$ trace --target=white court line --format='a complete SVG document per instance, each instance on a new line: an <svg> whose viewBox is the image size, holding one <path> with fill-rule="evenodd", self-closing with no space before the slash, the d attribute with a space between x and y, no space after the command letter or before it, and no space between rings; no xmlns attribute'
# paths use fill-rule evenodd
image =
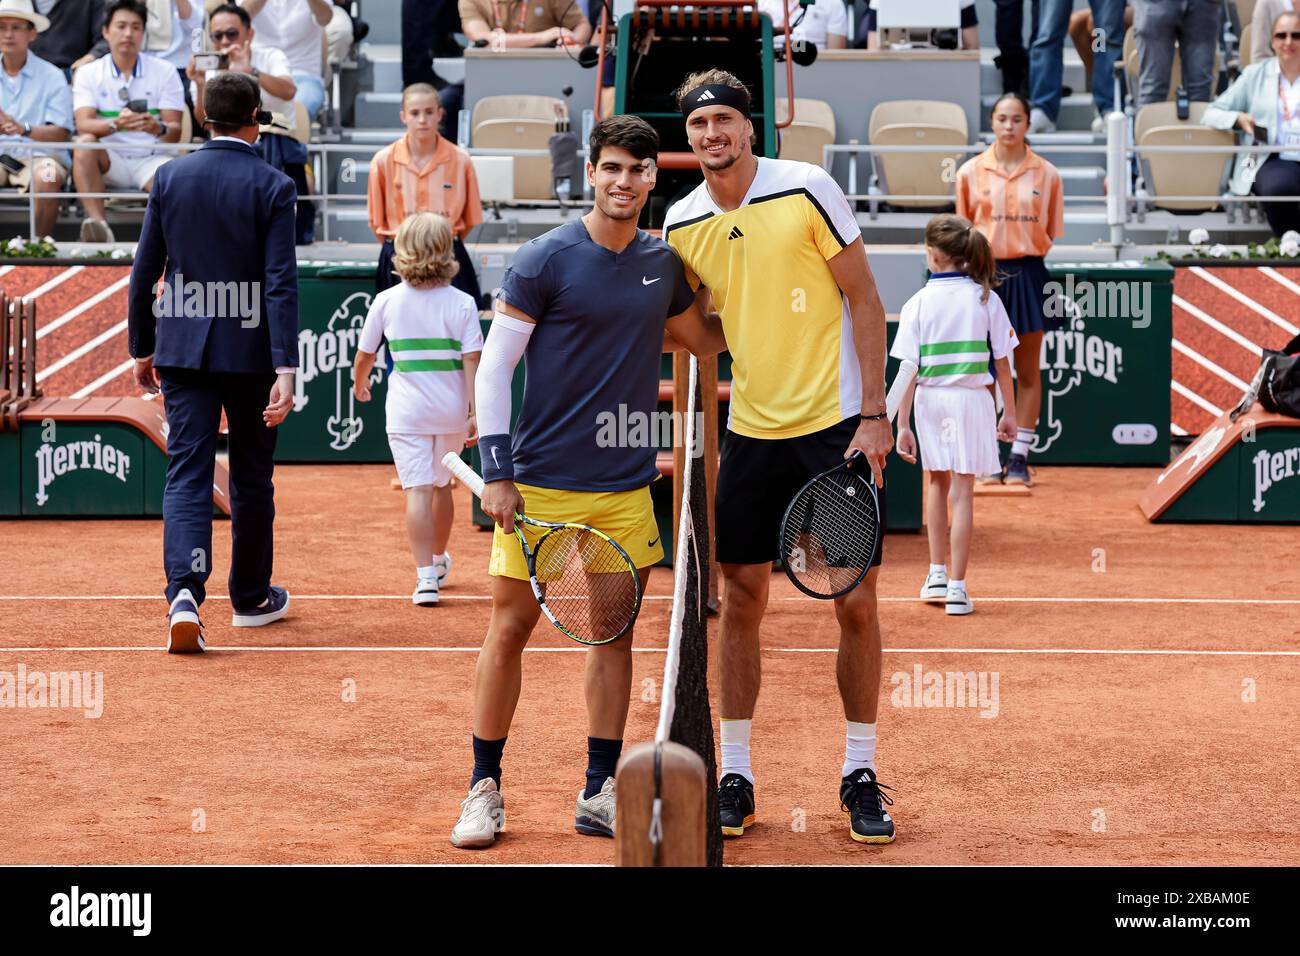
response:
<svg viewBox="0 0 1300 956"><path fill-rule="evenodd" d="M0 278L12 271L15 267L11 265L6 265L1 267L0 268Z"/></svg>
<svg viewBox="0 0 1300 956"><path fill-rule="evenodd" d="M87 267L78 265L70 267L30 292L24 294L21 298L28 299L34 299L55 288L83 271Z"/></svg>
<svg viewBox="0 0 1300 956"><path fill-rule="evenodd" d="M1184 355L1199 365L1243 392L1249 389L1249 384L1204 356L1189 347L1174 337L1171 341L1174 350Z"/></svg>
<svg viewBox="0 0 1300 956"><path fill-rule="evenodd" d="M982 596L978 599L983 603L1102 604L1178 604L1201 605L1300 605L1300 599L1186 597L1124 597ZM0 595L0 601L67 601L71 602L92 601L164 601L162 594L143 595ZM326 601L349 600L389 601L410 601L410 594L374 595L294 595L291 600L315 600ZM491 595L457 595L443 594L440 600L491 601ZM919 597L901 597L877 597L879 603L924 604ZM783 602L808 602L809 598L801 596L785 596L774 599ZM671 601L673 595L646 595L642 601ZM228 595L207 595L207 601L229 601Z"/></svg>
<svg viewBox="0 0 1300 956"><path fill-rule="evenodd" d="M1250 298L1243 293L1199 266L1192 266L1190 272L1236 300L1256 313L1293 336L1300 333L1300 329L1261 304Z"/></svg>
<svg viewBox="0 0 1300 956"><path fill-rule="evenodd" d="M1127 648L1111 649L1047 648L884 648L882 653L895 654L1102 655L1107 656L1203 656L1300 657L1300 650L1226 650ZM208 651L251 653L417 653L452 654L480 653L481 647L439 647L419 646L367 647L345 646L220 646L208 645ZM0 653L109 652L147 652L162 655L165 651L160 643L146 646L0 647ZM815 654L836 654L837 648L798 648L778 647L762 649L770 653ZM588 648L581 646L568 647L524 648L522 653L584 653ZM666 648L633 647L633 653L665 654Z"/></svg>
<svg viewBox="0 0 1300 956"><path fill-rule="evenodd" d="M1271 267L1266 266L1264 267L1259 267L1259 272L1281 285L1296 295L1300 295L1300 286Z"/></svg>
<svg viewBox="0 0 1300 956"><path fill-rule="evenodd" d="M1171 433L1176 436L1181 437L1186 437L1189 433L1184 429L1175 423L1171 423Z"/></svg>
<svg viewBox="0 0 1300 956"><path fill-rule="evenodd" d="M134 359L127 359L122 364L106 373L83 388L73 393L72 398L77 399L86 397L94 392L132 367L134 363Z"/></svg>
<svg viewBox="0 0 1300 956"><path fill-rule="evenodd" d="M1255 356L1259 358L1262 354L1261 347L1177 295L1173 295L1173 304L1218 332L1241 346Z"/></svg>
<svg viewBox="0 0 1300 956"><path fill-rule="evenodd" d="M106 330L99 335L66 354L56 362L37 374L38 383L46 379L68 365L104 344L127 329L129 321L124 319L119 323Z"/></svg>
<svg viewBox="0 0 1300 956"><path fill-rule="evenodd" d="M38 340L61 327L84 313L127 286L131 277L127 275L89 298L81 302L77 306L50 322L40 326L37 331Z"/></svg>
<svg viewBox="0 0 1300 956"><path fill-rule="evenodd" d="M1171 379L1171 390L1187 399L1216 418L1223 414L1223 410L1214 405L1176 380Z"/></svg>

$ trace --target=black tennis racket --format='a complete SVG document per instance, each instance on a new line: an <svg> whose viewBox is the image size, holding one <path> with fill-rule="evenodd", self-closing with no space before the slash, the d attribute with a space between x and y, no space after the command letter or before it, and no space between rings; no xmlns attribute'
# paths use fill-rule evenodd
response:
<svg viewBox="0 0 1300 956"><path fill-rule="evenodd" d="M868 459L856 450L850 457L807 482L794 496L787 508L781 524L778 553L788 578L801 591L817 599L833 599L848 593L864 579L879 550L883 533L877 489L873 481ZM918 372L916 364L904 360L886 399L887 417L892 420L904 394Z"/></svg>
<svg viewBox="0 0 1300 956"><path fill-rule="evenodd" d="M577 523L551 523L515 514L515 532L526 558L532 589L543 612L553 625L576 642L589 645L608 644L631 631L643 599L640 578L634 562L614 539L595 528ZM456 453L447 453L442 463L476 495L481 498L485 482ZM524 530L525 524L541 532L531 546Z"/></svg>

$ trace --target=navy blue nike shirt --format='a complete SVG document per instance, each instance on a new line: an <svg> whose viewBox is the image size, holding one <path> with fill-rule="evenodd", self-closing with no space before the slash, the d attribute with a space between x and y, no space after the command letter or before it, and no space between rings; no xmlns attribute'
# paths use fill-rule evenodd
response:
<svg viewBox="0 0 1300 956"><path fill-rule="evenodd" d="M512 438L514 480L539 487L588 492L616 492L644 487L658 476L651 423L657 408L660 361L666 320L686 310L695 301L679 259L665 242L639 229L635 239L619 254L594 243L581 220L574 220L531 241L519 250L503 282L499 297L537 322L524 355L526 382L521 411ZM626 434L616 423L645 421L646 442L627 448Z"/></svg>

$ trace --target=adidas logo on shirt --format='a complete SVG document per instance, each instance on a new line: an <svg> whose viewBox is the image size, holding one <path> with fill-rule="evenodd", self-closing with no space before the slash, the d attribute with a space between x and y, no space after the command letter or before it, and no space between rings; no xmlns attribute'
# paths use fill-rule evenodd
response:
<svg viewBox="0 0 1300 956"><path fill-rule="evenodd" d="M743 232L740 231L738 227L734 227L731 231L728 236L729 240L732 240L745 237L744 236Z"/></svg>

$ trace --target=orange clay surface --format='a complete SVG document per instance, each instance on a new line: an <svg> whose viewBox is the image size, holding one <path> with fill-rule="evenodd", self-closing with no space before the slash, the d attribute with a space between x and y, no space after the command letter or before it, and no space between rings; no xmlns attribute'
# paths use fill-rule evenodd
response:
<svg viewBox="0 0 1300 956"><path fill-rule="evenodd" d="M1300 864L1295 826L1300 758L1294 739L1300 693L1300 548L1295 527L1150 525L1134 505L1153 469L1041 469L1031 497L980 496L969 586L978 610L960 619L914 600L929 560L923 535L889 535L879 587L885 651L879 730L881 780L895 788L898 841L884 848L854 845L836 801L844 731L833 666L838 633L830 607L803 597L778 575L763 630L763 688L753 731L759 824L725 848L733 864ZM276 581L294 593L291 617L266 629L232 630L224 590L230 526L217 523L212 596L203 610L211 651L193 659L165 655L160 521L0 521L0 670L102 672L103 716L89 720L77 709L0 708L5 785L0 790L0 863L608 863L613 843L573 832L573 804L586 761L581 648L540 626L525 659L523 694L504 760L507 831L490 851L457 851L447 841L468 781L473 667L489 614L485 569L490 536L469 526L467 492L458 488L453 578L438 609L413 608L400 494L390 490L387 466L288 466L277 469ZM669 609L670 571L656 569L638 628L628 742L652 737ZM897 707L892 676L979 671L998 680L997 708Z"/></svg>

